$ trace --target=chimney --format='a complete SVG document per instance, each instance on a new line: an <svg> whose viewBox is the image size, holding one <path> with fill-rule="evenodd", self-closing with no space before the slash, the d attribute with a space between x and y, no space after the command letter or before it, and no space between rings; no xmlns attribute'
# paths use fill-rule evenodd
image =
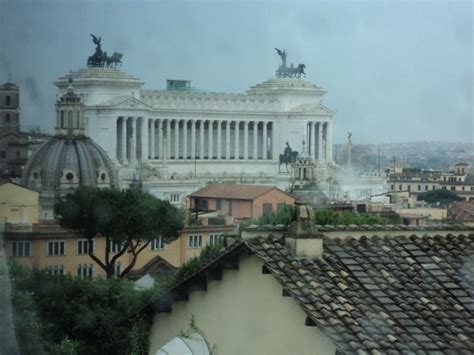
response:
<svg viewBox="0 0 474 355"><path fill-rule="evenodd" d="M323 253L323 235L316 227L314 213L313 209L309 206L305 205L296 205L295 214L292 222L288 231L285 235L285 240L286 244L293 252L297 257L316 258L321 257Z"/></svg>

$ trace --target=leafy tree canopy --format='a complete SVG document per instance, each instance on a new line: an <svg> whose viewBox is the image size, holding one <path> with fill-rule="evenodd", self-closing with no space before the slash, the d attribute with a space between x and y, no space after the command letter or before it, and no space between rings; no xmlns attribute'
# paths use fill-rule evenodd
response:
<svg viewBox="0 0 474 355"><path fill-rule="evenodd" d="M130 318L123 317L132 310L138 309L149 301L152 291L136 291L132 283L124 279L82 279L64 275L50 275L42 270L32 269L12 263L10 267L10 275L12 279L12 301L14 308L15 330L21 353L26 355L49 354L57 355L96 354L147 354L148 329L151 324L151 315L143 314ZM140 349L132 350L133 344L141 344Z"/></svg>
<svg viewBox="0 0 474 355"><path fill-rule="evenodd" d="M264 214L262 217L253 219L248 219L242 222L239 228L244 228L248 226L253 224L258 225L276 225L281 224L286 226L290 224L294 214L295 209L293 205L286 205L286 204L281 207L275 212L269 213Z"/></svg>
<svg viewBox="0 0 474 355"><path fill-rule="evenodd" d="M72 231L89 240L102 235L106 240L106 250L104 258L94 254L92 249L88 252L90 256L106 273L107 277L113 276L115 261L127 251L131 254L132 258L130 263L119 276L123 276L132 269L140 252L146 248L150 241L160 236L164 238L165 242L169 242L177 238L179 231L182 227L182 214L167 201L160 200L151 195L134 190L103 189L86 187L81 187L61 200L55 207L55 213L60 225ZM109 248L109 240L122 246L118 253L111 254Z"/></svg>
<svg viewBox="0 0 474 355"><path fill-rule="evenodd" d="M316 224L323 225L352 225L350 224L358 225L391 224L400 223L399 218L396 220L386 218L378 216L373 214L363 213L358 214L346 211L341 214L337 214L334 210L325 208L315 210L315 216Z"/></svg>
<svg viewBox="0 0 474 355"><path fill-rule="evenodd" d="M417 200L424 201L430 204L434 204L438 203L444 206L452 202L464 200L460 196L453 192L448 190L442 189L438 190L434 190L422 193L417 196Z"/></svg>

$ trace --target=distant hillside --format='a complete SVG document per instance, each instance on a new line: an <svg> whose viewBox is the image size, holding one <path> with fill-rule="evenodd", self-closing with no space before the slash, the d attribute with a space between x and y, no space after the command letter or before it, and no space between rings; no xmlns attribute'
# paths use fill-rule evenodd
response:
<svg viewBox="0 0 474 355"><path fill-rule="evenodd" d="M364 170L377 170L379 166L382 170L388 167L391 159L395 158L396 164L414 168L433 169L447 169L456 163L461 161L474 165L474 143L422 142L415 142L411 143L390 143L377 145L373 144L352 144L352 166ZM347 145L337 144L335 147L335 160L340 165L345 165L347 161Z"/></svg>

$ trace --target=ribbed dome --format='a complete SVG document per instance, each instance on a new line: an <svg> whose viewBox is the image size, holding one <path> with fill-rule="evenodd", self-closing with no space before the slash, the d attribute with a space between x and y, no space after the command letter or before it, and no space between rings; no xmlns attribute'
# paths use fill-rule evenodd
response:
<svg viewBox="0 0 474 355"><path fill-rule="evenodd" d="M29 188L40 192L43 197L53 197L58 194L66 193L80 186L105 187L112 187L117 186L117 178L112 162L103 149L89 138L84 136L54 136L31 156L24 170L22 178L22 184Z"/></svg>

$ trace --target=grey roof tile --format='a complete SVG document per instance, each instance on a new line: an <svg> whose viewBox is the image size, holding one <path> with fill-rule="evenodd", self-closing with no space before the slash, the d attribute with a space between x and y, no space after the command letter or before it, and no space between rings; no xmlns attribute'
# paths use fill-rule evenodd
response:
<svg viewBox="0 0 474 355"><path fill-rule="evenodd" d="M324 239L325 254L311 263L298 259L291 254L270 253L268 247L261 249L256 246L263 243L272 244L277 249L286 247L276 239L256 240L247 243L250 249L267 264L269 256L278 267L272 271L276 279L284 285L288 283L300 290L305 290L303 299L295 298L319 326L329 334L342 352L374 354L430 354L474 352L474 299L469 291L474 289L474 265L464 261L474 254L474 235L466 237L385 237L339 240ZM315 307L322 316L315 317L309 313ZM308 290L315 291L308 295Z"/></svg>

